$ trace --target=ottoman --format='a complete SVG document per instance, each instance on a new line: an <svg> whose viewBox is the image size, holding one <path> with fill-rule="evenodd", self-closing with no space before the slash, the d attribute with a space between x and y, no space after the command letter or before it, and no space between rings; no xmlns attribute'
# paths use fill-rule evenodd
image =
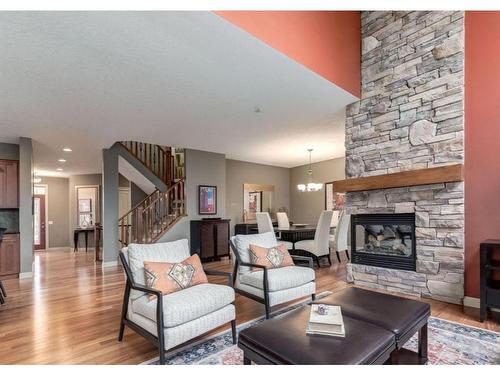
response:
<svg viewBox="0 0 500 375"><path fill-rule="evenodd" d="M395 345L394 334L390 331L370 323L344 316L345 329L348 334L343 338L306 335L306 327L310 314L310 306L305 306L286 314L265 321L240 332L238 342L238 346L244 351L244 365L253 362L257 364L269 364L324 365L383 364L391 360L391 353L395 351Z"/></svg>
<svg viewBox="0 0 500 375"><path fill-rule="evenodd" d="M430 304L396 296L353 287L349 287L333 294L316 302L341 306L343 316L361 320L378 326L393 332L397 349L391 357L393 363L409 362L414 364L427 362L427 322L430 315ZM401 347L418 331L418 358Z"/></svg>

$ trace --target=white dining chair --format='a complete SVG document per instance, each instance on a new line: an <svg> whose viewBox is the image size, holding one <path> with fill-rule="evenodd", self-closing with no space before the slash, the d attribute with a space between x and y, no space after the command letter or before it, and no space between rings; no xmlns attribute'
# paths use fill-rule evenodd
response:
<svg viewBox="0 0 500 375"><path fill-rule="evenodd" d="M345 250L348 261L349 259L350 261L349 254L348 235L351 215L346 213L342 211L340 214L339 221L335 231L334 235L330 236L329 246L331 250L335 251L337 258L340 264L341 261L339 253Z"/></svg>
<svg viewBox="0 0 500 375"><path fill-rule="evenodd" d="M256 213L257 224L258 228L258 233L260 234L268 232L272 232L276 237L273 226L272 221L268 212L258 212L260 213ZM290 250L291 249L293 249L293 244L292 242L284 241L277 239L278 244L283 243L281 244L285 244L286 248Z"/></svg>
<svg viewBox="0 0 500 375"><path fill-rule="evenodd" d="M315 233L314 240L307 240L299 241L295 243L295 247L296 251L301 250L307 253L312 256L315 260L318 267L320 267L319 259L323 257L327 257L330 265L331 265L330 250L329 246L330 232L330 226L332 218L332 211L323 211L320 216Z"/></svg>
<svg viewBox="0 0 500 375"><path fill-rule="evenodd" d="M278 224L278 228L283 229L289 229L290 227L290 223L286 212L278 212L276 213Z"/></svg>
<svg viewBox="0 0 500 375"><path fill-rule="evenodd" d="M330 226L331 228L335 228L338 226L340 214L342 212L338 210L333 210L332 213L332 218Z"/></svg>

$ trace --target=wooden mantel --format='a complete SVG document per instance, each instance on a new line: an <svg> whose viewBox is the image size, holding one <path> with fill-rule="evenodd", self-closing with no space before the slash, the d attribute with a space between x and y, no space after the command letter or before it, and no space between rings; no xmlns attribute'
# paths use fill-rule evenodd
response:
<svg viewBox="0 0 500 375"><path fill-rule="evenodd" d="M333 182L333 191L338 193L362 191L391 188L404 187L439 183L463 181L463 164L455 164L440 167L436 167L395 173L383 175L364 177L341 180Z"/></svg>

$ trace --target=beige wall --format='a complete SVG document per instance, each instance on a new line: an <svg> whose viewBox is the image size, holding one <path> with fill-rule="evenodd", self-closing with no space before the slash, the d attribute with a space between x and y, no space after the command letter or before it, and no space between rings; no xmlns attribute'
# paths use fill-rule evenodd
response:
<svg viewBox="0 0 500 375"><path fill-rule="evenodd" d="M243 183L268 184L274 185L275 189L273 197L273 209L275 212L278 208L283 207L290 209L290 173L288 168L284 168L258 164L226 159L226 217L231 219L231 233L234 233L234 225L242 222L243 208Z"/></svg>
<svg viewBox="0 0 500 375"><path fill-rule="evenodd" d="M318 192L312 192L302 193L297 190L297 185L301 183L307 183L307 171L310 165L305 165L290 169L290 192L291 208L289 218L296 223L304 223L316 225L318 219L321 212L325 207L325 188ZM312 164L313 176L314 182L329 182L337 180L341 180L345 178L345 158L336 158Z"/></svg>
<svg viewBox="0 0 500 375"><path fill-rule="evenodd" d="M48 192L47 203L47 213L48 215L46 219L48 224L48 246L49 248L70 246L69 227L69 178L49 177L41 177L41 181L40 184L47 185Z"/></svg>

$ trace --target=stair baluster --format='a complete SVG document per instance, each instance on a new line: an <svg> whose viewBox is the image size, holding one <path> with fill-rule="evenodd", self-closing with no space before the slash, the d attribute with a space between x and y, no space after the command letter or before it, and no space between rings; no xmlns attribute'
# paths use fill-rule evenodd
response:
<svg viewBox="0 0 500 375"><path fill-rule="evenodd" d="M185 196L185 180L181 179L170 187L165 192L161 192L157 189L119 219L120 236L119 240L124 247L131 243L152 243L156 241L179 220L186 215Z"/></svg>

